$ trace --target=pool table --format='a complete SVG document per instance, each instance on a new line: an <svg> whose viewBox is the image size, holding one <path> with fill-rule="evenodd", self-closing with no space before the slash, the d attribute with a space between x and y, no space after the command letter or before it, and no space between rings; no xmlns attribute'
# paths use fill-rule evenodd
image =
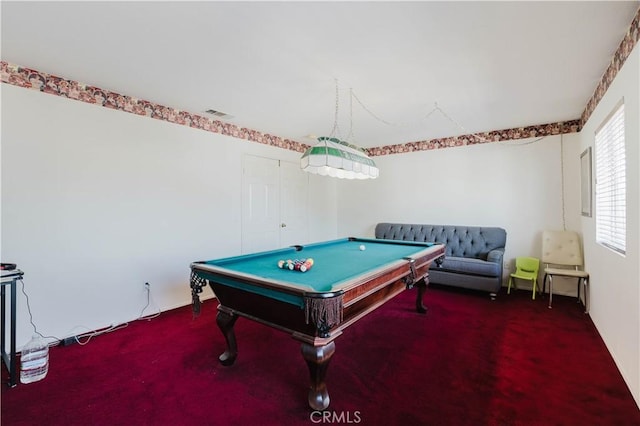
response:
<svg viewBox="0 0 640 426"><path fill-rule="evenodd" d="M325 381L328 366L335 349L334 341L347 327L374 310L407 288L417 287L416 310L425 313L422 299L428 282L428 271L432 262L441 263L446 248L441 244L376 239L346 238L330 241L214 260L193 262L191 266L191 284L194 312L199 312L200 304L199 295L208 282L219 302L216 322L225 337L227 348L218 358L223 365L232 365L237 357L237 346L234 330L235 321L241 316L289 333L302 344L302 355L308 365L311 381L307 403L315 410L326 410L330 401ZM278 261L313 258L313 265L305 272L278 267Z"/></svg>

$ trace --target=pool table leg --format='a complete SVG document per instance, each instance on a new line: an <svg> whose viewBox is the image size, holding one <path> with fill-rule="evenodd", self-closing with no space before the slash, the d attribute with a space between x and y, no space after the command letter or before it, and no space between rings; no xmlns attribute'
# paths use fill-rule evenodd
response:
<svg viewBox="0 0 640 426"><path fill-rule="evenodd" d="M419 313L423 314L427 312L427 308L424 306L423 301L424 295L426 291L428 283L428 277L426 277L416 282L415 286L417 287L416 310Z"/></svg>
<svg viewBox="0 0 640 426"><path fill-rule="evenodd" d="M237 345L234 330L234 325L238 317L232 313L224 311L219 309L216 320L217 324L224 336L227 344L227 348L225 352L219 356L220 363L225 366L230 366L235 362L237 355Z"/></svg>
<svg viewBox="0 0 640 426"><path fill-rule="evenodd" d="M309 368L311 383L308 398L308 402L311 408L315 410L325 410L329 405L330 400L325 381L326 374L330 360L335 351L335 343L332 341L325 346L316 346L306 343L302 343L302 354Z"/></svg>

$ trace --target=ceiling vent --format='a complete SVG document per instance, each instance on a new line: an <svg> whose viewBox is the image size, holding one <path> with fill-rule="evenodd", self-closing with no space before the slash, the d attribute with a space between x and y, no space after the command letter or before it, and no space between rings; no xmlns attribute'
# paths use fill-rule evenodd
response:
<svg viewBox="0 0 640 426"><path fill-rule="evenodd" d="M209 110L204 111L209 114L214 115L217 117L225 119L230 119L234 117L226 113L212 109L207 109Z"/></svg>

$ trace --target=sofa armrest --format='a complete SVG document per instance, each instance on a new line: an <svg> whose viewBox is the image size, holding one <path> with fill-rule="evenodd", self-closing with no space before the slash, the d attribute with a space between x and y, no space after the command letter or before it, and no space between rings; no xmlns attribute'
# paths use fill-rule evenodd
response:
<svg viewBox="0 0 640 426"><path fill-rule="evenodd" d="M490 251L487 256L487 261L489 262L498 263L502 266L505 248L499 248Z"/></svg>

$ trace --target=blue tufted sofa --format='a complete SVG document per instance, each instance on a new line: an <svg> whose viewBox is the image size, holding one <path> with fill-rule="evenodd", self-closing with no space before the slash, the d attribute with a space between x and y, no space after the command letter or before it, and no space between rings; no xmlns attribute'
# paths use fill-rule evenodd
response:
<svg viewBox="0 0 640 426"><path fill-rule="evenodd" d="M485 291L489 292L492 299L496 296L502 285L503 259L506 243L506 230L496 227L481 227L417 224L389 223L378 223L375 229L375 238L385 239L444 243L446 247L444 260L440 266L434 265L429 269L429 283L454 286Z"/></svg>

